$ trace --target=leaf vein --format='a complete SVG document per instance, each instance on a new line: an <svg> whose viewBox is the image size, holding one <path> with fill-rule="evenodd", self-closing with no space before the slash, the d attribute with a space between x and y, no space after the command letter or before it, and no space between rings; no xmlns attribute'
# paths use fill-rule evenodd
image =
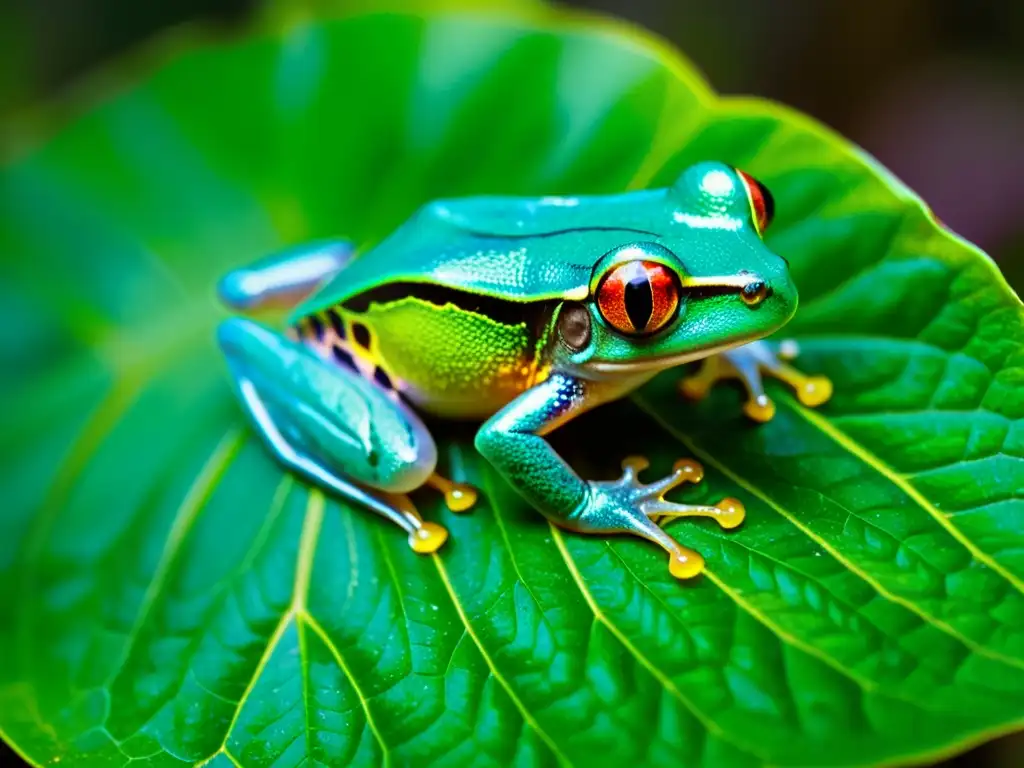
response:
<svg viewBox="0 0 1024 768"><path fill-rule="evenodd" d="M668 676L654 665L632 642L604 613L594 598L566 546L560 531L549 522L553 540L580 592L594 616L595 622L604 625L630 654L658 681L660 685L682 704L703 727L706 735L713 735L737 748L767 762L767 757L753 748L737 741L719 725L689 700Z"/></svg>
<svg viewBox="0 0 1024 768"><path fill-rule="evenodd" d="M236 428L229 431L218 443L182 500L172 519L172 523L162 552L153 575L146 589L137 616L125 639L119 662L113 667L107 684L119 674L128 660L149 615L157 601L169 575L171 567L195 520L244 442L245 435L242 430Z"/></svg>
<svg viewBox="0 0 1024 768"><path fill-rule="evenodd" d="M855 441L824 417L798 404L789 395L784 395L795 411L811 424L833 439L840 446L873 468L902 491L964 547L977 560L1001 576L1015 589L1024 596L1024 582L982 550L973 542L928 500L920 491L903 476Z"/></svg>
<svg viewBox="0 0 1024 768"><path fill-rule="evenodd" d="M391 757L389 748L384 740L372 714L368 699L362 691L339 649L316 618L308 613L302 613L301 618L318 636L331 653L339 667L348 680L361 704L367 725L381 749L384 766L390 765Z"/></svg>
<svg viewBox="0 0 1024 768"><path fill-rule="evenodd" d="M532 715L507 681L497 668L493 660L473 628L468 618L441 559L434 553L431 557L437 568L442 581L467 632L472 639L490 670L491 674L507 694L520 713L524 721L528 723L555 756L562 765L573 765L554 741L544 730Z"/></svg>
<svg viewBox="0 0 1024 768"><path fill-rule="evenodd" d="M975 653L1013 667L1024 668L1024 662L988 648L969 638L947 623L928 613L917 604L890 591L865 571L847 558L837 549L802 523L799 519L773 500L770 496L734 471L709 452L698 445L694 440L665 421L640 396L634 396L633 400L640 408L704 462L713 467L778 513L846 568L875 590L882 597L903 607L919 616L922 620L949 635Z"/></svg>

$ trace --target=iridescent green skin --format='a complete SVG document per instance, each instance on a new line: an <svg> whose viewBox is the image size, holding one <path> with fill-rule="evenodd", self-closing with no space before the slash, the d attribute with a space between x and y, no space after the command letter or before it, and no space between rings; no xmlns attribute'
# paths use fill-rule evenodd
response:
<svg viewBox="0 0 1024 768"><path fill-rule="evenodd" d="M394 506L371 491L406 492L428 481L437 459L433 440L409 404L444 416L486 418L475 439L476 447L534 507L558 525L582 531L631 532L657 541L673 555L676 575L692 575L693 554L679 548L652 520L667 514L714 514L664 502L653 486L641 486L630 471L617 483L588 482L576 475L543 436L580 413L626 394L660 371L764 337L788 322L797 307L797 293L784 260L764 246L746 185L734 169L715 162L687 168L672 187L617 195L570 198L473 198L431 203L365 255L349 260L342 244L307 246L230 275L221 284L221 294L230 305L245 308L317 288L292 311L287 335L248 320L229 319L220 328L220 340L247 411L278 457L294 470L393 519ZM667 325L648 335L624 334L607 321L594 297L602 277L618 264L636 259L661 264L678 277L679 309ZM742 288L760 283L765 297L756 303L743 300ZM571 331L589 317L586 342Z"/></svg>

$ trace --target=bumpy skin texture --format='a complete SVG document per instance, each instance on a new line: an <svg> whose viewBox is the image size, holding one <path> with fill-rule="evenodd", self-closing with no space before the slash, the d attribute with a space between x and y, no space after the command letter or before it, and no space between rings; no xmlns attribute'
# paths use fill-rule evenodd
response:
<svg viewBox="0 0 1024 768"><path fill-rule="evenodd" d="M672 571L683 578L700 571L701 559L672 540L655 523L661 516L708 515L730 528L742 519L742 506L730 499L714 507L693 507L664 501L663 493L698 474L690 465L679 465L670 477L645 487L635 478L640 464L633 459L617 483L585 482L554 451L543 436L577 415L629 392L659 371L756 340L780 328L794 314L797 298L785 260L765 248L761 237L771 218L770 193L741 172L719 163L703 163L686 170L672 187L611 196L568 198L476 198L431 203L371 251L343 265L311 250L290 252L286 260L263 269L283 293L307 284L320 287L291 314L292 346L267 345L288 354L225 351L239 376L274 401L274 414L261 421L258 397L248 405L262 431L277 418L316 469L367 482L370 453L357 457L341 439L348 416L338 412L334 386L321 382L332 367L346 378L359 375L382 391L379 403L392 403L394 417L352 422L365 446L400 444L412 435L430 452L434 445L419 438L420 423L404 402L444 416L490 418L479 430L475 446L531 504L558 524L580 531L627 532L654 540L669 552ZM405 489L409 482L399 482L434 462L408 455L404 466L392 456L370 485L385 491ZM760 348L757 365L771 373L774 356ZM324 438L322 424L335 419L336 445ZM290 410L279 402L282 390L301 401ZM309 360L297 360L296 349L306 349Z"/></svg>
<svg viewBox="0 0 1024 768"><path fill-rule="evenodd" d="M702 163L685 171L672 187L602 196L523 198L519 197L481 197L436 201L423 207L389 237L339 272L329 283L294 310L292 320L340 304L383 285L398 283L439 285L512 302L533 302L548 299L584 299L588 295L596 263L603 255L629 243L655 243L675 253L685 273L696 275L734 275L744 270L782 279L788 274L784 261L764 247L752 216L747 191L735 170L717 163ZM716 195L704 186L709 175L731 185L724 194ZM782 292L795 301L795 291L790 287ZM763 323L743 323L737 330Z"/></svg>
<svg viewBox="0 0 1024 768"><path fill-rule="evenodd" d="M556 374L542 384L532 389L489 421L477 434L475 445L484 456L501 464L504 475L513 486L519 489L531 504L554 518L565 519L584 501L587 491L586 484L554 452L542 435L581 412L590 404L596 403L596 395L588 390L601 386L562 374Z"/></svg>
<svg viewBox="0 0 1024 768"><path fill-rule="evenodd" d="M449 305L440 307L411 297L383 305L371 305L365 315L368 326L375 330L378 357L389 362L388 369L394 377L417 389L416 399L428 401L433 412L449 416L487 416L547 375L537 345L538 340L525 323L510 325L496 321L484 315L462 311Z"/></svg>

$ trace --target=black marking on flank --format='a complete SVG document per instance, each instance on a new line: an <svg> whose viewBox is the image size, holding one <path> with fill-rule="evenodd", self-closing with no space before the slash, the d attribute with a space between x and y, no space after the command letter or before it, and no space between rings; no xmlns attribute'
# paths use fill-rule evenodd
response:
<svg viewBox="0 0 1024 768"><path fill-rule="evenodd" d="M464 311L476 313L504 325L513 326L525 323L532 329L543 325L553 309L556 301L513 301L436 284L405 282L394 282L375 287L353 297L344 303L346 309L358 313L366 312L371 304L386 304L410 297L441 307L450 304ZM357 330L353 323L353 334Z"/></svg>
<svg viewBox="0 0 1024 768"><path fill-rule="evenodd" d="M320 318L315 314L311 314L306 318L309 326L316 340L320 342L323 338L324 332L324 326Z"/></svg>
<svg viewBox="0 0 1024 768"><path fill-rule="evenodd" d="M384 388L389 390L393 388L393 385L391 379L381 366L377 366L374 371L374 379L377 384Z"/></svg>
<svg viewBox="0 0 1024 768"><path fill-rule="evenodd" d="M356 372L357 368L354 359L350 353L341 346L336 344L332 349L332 353L334 357L338 362Z"/></svg>
<svg viewBox="0 0 1024 768"><path fill-rule="evenodd" d="M346 339L346 334L344 322L337 310L331 308L326 310L325 314L334 332L339 339L344 340Z"/></svg>
<svg viewBox="0 0 1024 768"><path fill-rule="evenodd" d="M357 322L352 322L352 328L353 336L357 344L361 347L368 350L370 347L371 335L369 330L364 324Z"/></svg>
<svg viewBox="0 0 1024 768"><path fill-rule="evenodd" d="M653 312L653 295L650 280L646 272L641 270L638 274L634 275L626 285L624 291L624 302L627 315L634 328L640 332L646 331Z"/></svg>

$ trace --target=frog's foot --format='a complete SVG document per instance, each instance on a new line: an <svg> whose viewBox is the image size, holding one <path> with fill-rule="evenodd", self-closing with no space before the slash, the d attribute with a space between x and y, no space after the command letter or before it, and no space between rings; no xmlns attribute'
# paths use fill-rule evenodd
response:
<svg viewBox="0 0 1024 768"><path fill-rule="evenodd" d="M704 472L699 464L691 460L680 460L674 465L672 474L649 484L639 482L638 474L650 465L643 457L630 457L623 461L623 474L618 480L610 482L589 482L588 497L582 508L565 523L566 527L585 532L628 533L646 538L660 545L670 555L669 569L673 576L682 579L695 577L703 570L704 560L699 554L679 544L655 522L658 518L695 516L712 517L724 528L734 528L742 522L745 514L744 506L736 499L726 498L714 505L687 505L666 501L663 494L685 482L700 482Z"/></svg>
<svg viewBox="0 0 1024 768"><path fill-rule="evenodd" d="M443 494L448 508L453 512L460 513L469 511L476 503L478 495L476 489L468 484L449 480L435 472L427 479L426 484Z"/></svg>
<svg viewBox="0 0 1024 768"><path fill-rule="evenodd" d="M757 341L706 359L694 375L684 378L680 383L680 390L687 397L694 400L702 399L719 380L738 379L747 391L747 400L742 408L749 418L759 422L769 422L775 414L775 405L765 392L762 377L766 375L781 380L793 388L802 404L812 407L828 402L833 390L830 380L822 376L807 376L784 361L795 359L799 351L795 341L788 340L780 343L777 354L768 342Z"/></svg>

